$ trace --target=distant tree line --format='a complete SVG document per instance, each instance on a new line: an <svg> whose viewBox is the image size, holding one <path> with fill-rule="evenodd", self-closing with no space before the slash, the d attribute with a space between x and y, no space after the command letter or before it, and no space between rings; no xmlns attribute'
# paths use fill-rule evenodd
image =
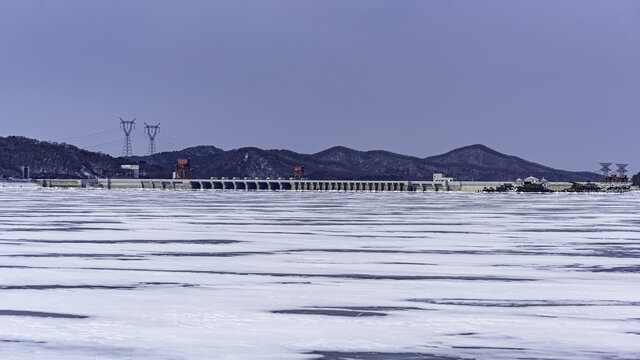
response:
<svg viewBox="0 0 640 360"><path fill-rule="evenodd" d="M144 178L169 178L178 158L189 158L199 167L194 176L205 179L211 177L266 178L291 178L295 166L305 164L305 177L312 179L361 180L432 180L432 173L443 173L458 180L483 180L508 181L532 175L554 181L600 181L602 176L588 172L573 172L553 169L512 156L500 153L485 146L476 144L453 150L445 154L422 158L381 151L360 151L338 146L313 154L302 154L287 150L266 150L250 147L225 151L212 146L198 146L172 152L163 152L148 156L136 156L126 159L88 151L69 144L44 142L23 137L0 137L0 177L20 177L19 166L29 166L32 178L87 178L124 176L121 165L140 165L140 175Z"/></svg>
<svg viewBox="0 0 640 360"><path fill-rule="evenodd" d="M635 185L640 186L640 172L632 176L632 184Z"/></svg>

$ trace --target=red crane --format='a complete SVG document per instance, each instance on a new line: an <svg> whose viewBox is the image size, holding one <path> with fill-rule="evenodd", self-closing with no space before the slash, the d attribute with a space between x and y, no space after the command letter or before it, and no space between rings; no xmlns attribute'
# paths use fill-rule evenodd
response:
<svg viewBox="0 0 640 360"><path fill-rule="evenodd" d="M193 168L191 164L190 159L181 158L183 159L178 159L177 163L175 166L174 179L191 179L193 170L197 169L199 166L193 166Z"/></svg>

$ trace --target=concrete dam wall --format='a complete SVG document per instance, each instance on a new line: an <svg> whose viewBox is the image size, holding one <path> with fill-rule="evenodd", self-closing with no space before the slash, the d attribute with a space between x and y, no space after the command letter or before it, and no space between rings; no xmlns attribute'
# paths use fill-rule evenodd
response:
<svg viewBox="0 0 640 360"><path fill-rule="evenodd" d="M446 178L429 181L381 181L359 180L283 180L259 179L255 180L241 179L108 179L41 179L35 180L39 185L45 187L68 188L126 189L157 189L180 190L210 190L261 191L345 191L368 192L388 192L392 191L409 192L427 192L450 191L475 192L481 191L486 188L495 187L511 182L499 181L454 181ZM571 183L559 182L551 182L548 187L553 190L561 190L571 187Z"/></svg>

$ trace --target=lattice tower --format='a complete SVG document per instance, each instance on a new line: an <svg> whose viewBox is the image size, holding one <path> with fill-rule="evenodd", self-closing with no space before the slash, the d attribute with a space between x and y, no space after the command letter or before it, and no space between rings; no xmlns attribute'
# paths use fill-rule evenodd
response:
<svg viewBox="0 0 640 360"><path fill-rule="evenodd" d="M616 166L619 168L616 171L618 174L623 175L629 171L625 168L629 165L627 164L621 164L617 163Z"/></svg>
<svg viewBox="0 0 640 360"><path fill-rule="evenodd" d="M148 155L152 155L156 153L155 137L159 132L159 128L160 122L156 125L149 125L145 123L145 130L149 138L148 153Z"/></svg>
<svg viewBox="0 0 640 360"><path fill-rule="evenodd" d="M136 118L130 121L125 121L120 117L121 122L120 125L124 132L125 136L123 144L123 155L126 159L132 156L132 149L131 138L130 136L131 132L135 127L135 122Z"/></svg>
<svg viewBox="0 0 640 360"><path fill-rule="evenodd" d="M598 171L601 172L604 176L608 176L609 175L611 171L610 167L612 163L608 163L602 162L599 164L601 165L601 169Z"/></svg>

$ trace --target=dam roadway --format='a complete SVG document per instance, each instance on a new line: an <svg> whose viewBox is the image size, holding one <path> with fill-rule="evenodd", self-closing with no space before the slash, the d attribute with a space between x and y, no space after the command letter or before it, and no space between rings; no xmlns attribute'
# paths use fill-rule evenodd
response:
<svg viewBox="0 0 640 360"><path fill-rule="evenodd" d="M39 179L34 181L42 187L67 188L125 189L128 189L206 190L267 191L338 191L361 192L429 192L450 191L477 192L487 188L494 187L513 182L505 181L454 181L449 178L435 178L431 181L352 180L303 180L281 179L152 179L129 179L115 178L93 179ZM571 182L549 182L548 187L552 190L561 190L571 187Z"/></svg>

